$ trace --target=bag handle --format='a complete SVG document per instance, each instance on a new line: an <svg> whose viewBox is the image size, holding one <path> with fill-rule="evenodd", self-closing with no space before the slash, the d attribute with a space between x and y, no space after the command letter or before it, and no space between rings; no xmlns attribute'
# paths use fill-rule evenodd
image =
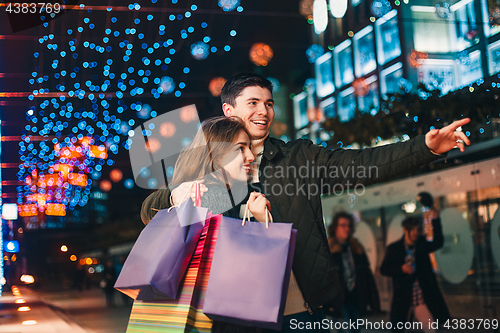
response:
<svg viewBox="0 0 500 333"><path fill-rule="evenodd" d="M243 220L242 222L242 226L245 226L246 222L246 220L250 221L250 212L248 206L248 201L247 203L244 212ZM265 207L266 213L266 222L265 220L266 225L266 229L269 229L269 219L272 224L273 222L273 218L271 214L268 210L267 206Z"/></svg>
<svg viewBox="0 0 500 333"><path fill-rule="evenodd" d="M195 198L193 204L193 205L197 207L201 207L201 198L200 183L195 181L194 181L188 189L181 200L179 205L174 205L167 209L169 211L175 207L179 207L185 200L187 196L190 192L192 187L196 184L195 189Z"/></svg>

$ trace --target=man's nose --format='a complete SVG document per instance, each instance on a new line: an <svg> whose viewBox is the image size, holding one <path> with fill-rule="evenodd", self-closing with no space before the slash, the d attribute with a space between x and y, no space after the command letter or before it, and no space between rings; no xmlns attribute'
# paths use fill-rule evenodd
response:
<svg viewBox="0 0 500 333"><path fill-rule="evenodd" d="M268 111L266 106L263 102L262 104L258 104L258 108L257 110L258 114L263 115L267 115Z"/></svg>

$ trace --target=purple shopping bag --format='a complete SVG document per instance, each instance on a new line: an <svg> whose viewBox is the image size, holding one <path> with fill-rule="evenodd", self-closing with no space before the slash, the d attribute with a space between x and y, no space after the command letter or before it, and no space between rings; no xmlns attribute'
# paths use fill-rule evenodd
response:
<svg viewBox="0 0 500 333"><path fill-rule="evenodd" d="M292 223L271 223L268 230L265 223L249 222L243 227L240 220L222 217L218 235L203 308L203 312L211 319L242 325L281 330L282 322L292 265L295 245L296 231L292 229Z"/></svg>
<svg viewBox="0 0 500 333"><path fill-rule="evenodd" d="M170 210L166 209L160 210L142 231L130 253L114 286L118 290L134 299L141 300L150 300L176 298L178 288L198 242L207 214L207 208L194 207L191 200L186 200L179 207L175 207Z"/></svg>

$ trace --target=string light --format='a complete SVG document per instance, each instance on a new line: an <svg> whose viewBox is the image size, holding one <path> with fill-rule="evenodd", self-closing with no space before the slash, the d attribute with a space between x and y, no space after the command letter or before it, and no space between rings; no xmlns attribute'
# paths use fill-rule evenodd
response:
<svg viewBox="0 0 500 333"><path fill-rule="evenodd" d="M115 164L111 156L117 154L120 148L130 149L130 143L127 137L134 134L131 128L136 121L156 117L158 113L142 100L151 97L157 99L170 94L176 97L182 96L180 89L188 89L185 78L161 74L178 59L177 54L184 39L189 40L198 27L185 25L178 33L165 38L165 31L170 31L174 22L193 18L197 12L198 6L192 3L188 11L169 15L167 20L160 23L160 16L147 11L138 3L129 3L126 11L134 15L133 20L128 15L122 20L129 25L119 30L117 23L123 18L113 14L106 20L97 19L99 12L80 3L80 8L85 14L78 20L66 22L65 29L55 29L47 24L42 25L36 51L32 54L37 63L28 80L33 90L27 97L32 103L26 114L26 124L19 145L20 164L17 176L22 185L18 189L17 202L21 208L20 216L35 216L40 212L61 216L76 207L86 205L93 185L100 180L103 168ZM193 40L193 57L206 58L210 52L216 53L219 48L229 52L231 45L207 45L212 39L206 34L202 42ZM221 0L218 5L225 11L243 11L239 0ZM191 66L184 65L181 75L192 75ZM237 31L229 28L227 33L234 38ZM111 187L103 180L99 184L105 188ZM209 25L202 21L200 29L206 29ZM114 7L107 7L100 10L112 12ZM110 52L121 52L119 57L112 56ZM141 60L130 65L134 56ZM127 188L133 188L133 183L127 182ZM157 22L156 29L148 29ZM44 137L34 142L33 137ZM151 0L152 5L157 4L158 0ZM158 57L164 53L168 57ZM172 0L174 6L178 0Z"/></svg>

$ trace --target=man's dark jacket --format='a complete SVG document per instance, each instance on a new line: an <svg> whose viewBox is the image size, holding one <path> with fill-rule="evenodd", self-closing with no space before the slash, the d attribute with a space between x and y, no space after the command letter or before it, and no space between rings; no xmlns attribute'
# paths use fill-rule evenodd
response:
<svg viewBox="0 0 500 333"><path fill-rule="evenodd" d="M432 154L425 144L425 136L419 136L407 142L360 150L346 150L342 149L330 150L314 144L309 140L295 140L287 143L269 136L264 142L264 151L260 167L260 179L262 191L270 202L274 221L293 223L293 228L297 230L297 236L293 268L294 275L308 307L313 310L338 296L341 291L337 270L334 266L329 249L324 225L320 194L334 191L338 193L353 189L354 184L366 185L390 179L413 170L440 157ZM170 206L168 189L162 189L153 193L144 201L141 212L141 218L145 224L153 217L156 209L163 209Z"/></svg>
<svg viewBox="0 0 500 333"><path fill-rule="evenodd" d="M441 248L444 243L444 239L440 220L439 218L432 221L433 227L433 242L427 241L425 236L421 236L417 241L415 245L415 266L416 270L415 274L405 274L402 270L402 266L405 262L405 258L407 253L404 242L404 238L389 245L380 269L381 274L392 277L393 281L393 297L391 309L391 323L404 322L408 320L409 311L412 304L412 290L415 279L418 279L425 303L435 320L439 320L440 324L445 322L450 317L448 309L440 290L430 261L429 254Z"/></svg>

